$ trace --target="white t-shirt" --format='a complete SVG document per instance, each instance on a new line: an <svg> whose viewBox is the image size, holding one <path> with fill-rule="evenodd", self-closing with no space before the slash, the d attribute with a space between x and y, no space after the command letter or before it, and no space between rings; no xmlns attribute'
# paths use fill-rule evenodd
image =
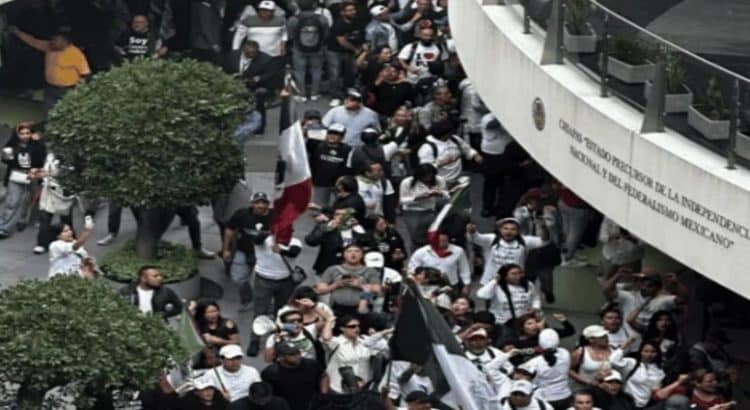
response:
<svg viewBox="0 0 750 410"><path fill-rule="evenodd" d="M386 179L385 182L385 192L383 189L383 185L380 180L376 181L372 181L364 176L357 176L358 192L362 198L366 207L366 216L383 214L383 198L389 195L393 195L395 192L390 181Z"/></svg>
<svg viewBox="0 0 750 410"><path fill-rule="evenodd" d="M237 372L231 373L225 370L223 366L219 366L213 370L208 371L201 376L201 379L205 380L215 386L224 386L229 393L229 401L234 402L248 396L250 384L261 381L259 373L255 368L243 364Z"/></svg>
<svg viewBox="0 0 750 410"><path fill-rule="evenodd" d="M80 275L80 268L82 260L88 255L87 251L82 247L78 248L77 250L73 248L74 242L68 242L60 240L56 240L49 245L49 254L50 266L48 274L49 278L59 275Z"/></svg>
<svg viewBox="0 0 750 410"><path fill-rule="evenodd" d="M270 234L261 246L255 246L255 252L256 258L255 273L260 277L272 280L280 280L290 277L290 271L282 259L280 254L272 251L274 241L274 237ZM302 247L302 243L297 238L292 238L289 245L294 246ZM287 262L293 258L286 256Z"/></svg>
<svg viewBox="0 0 750 410"><path fill-rule="evenodd" d="M294 345L299 349L303 358L316 359L316 353L313 340L317 339L317 327L314 323L303 328L310 334L313 339L312 340L306 337L302 331L295 336L291 336L285 333L283 339L283 341ZM277 342L274 336L269 336L266 340L266 349L274 347Z"/></svg>
<svg viewBox="0 0 750 410"><path fill-rule="evenodd" d="M444 178L446 182L452 182L458 179L462 172L461 157L471 158L477 153L470 145L454 136L449 137L446 141L438 139L433 136L428 136L426 140L430 143L423 143L417 151L420 164L429 163L435 165L438 172L438 176ZM442 163L439 167L436 163L443 162L449 159L453 162Z"/></svg>
<svg viewBox="0 0 750 410"><path fill-rule="evenodd" d="M471 284L471 272L465 252L461 247L451 244L448 249L450 255L443 257L439 257L432 249L430 245L426 245L416 250L412 255L408 263L408 270L413 273L418 267L425 266L432 267L439 270L446 275L450 284L454 285L458 283L460 278L464 285Z"/></svg>
<svg viewBox="0 0 750 410"><path fill-rule="evenodd" d="M551 368L543 356L537 356L526 362L523 366L529 368L536 374L532 382L538 387L534 395L546 401L556 401L565 399L571 396L572 392L569 386L568 374L571 363L570 354L566 349L558 348L555 354L557 360Z"/></svg>
<svg viewBox="0 0 750 410"><path fill-rule="evenodd" d="M524 268L528 252L534 249L544 246L547 243L537 236L523 236L524 245L517 241L507 242L502 239L496 242L496 234L492 233L485 234L476 232L471 237L472 242L482 248L485 265L484 271L480 283L485 284L494 280L500 267L506 264L516 264Z"/></svg>
<svg viewBox="0 0 750 410"><path fill-rule="evenodd" d="M139 308L140 311L145 314L152 312L152 302L154 291L153 289L145 290L141 289L140 287L136 286L137 294L138 294Z"/></svg>
<svg viewBox="0 0 750 410"><path fill-rule="evenodd" d="M481 132L482 138L480 148L483 153L495 155L503 154L507 145L512 142L512 138L503 128L495 129L488 129L487 124L497 118L491 113L483 116L481 120Z"/></svg>
<svg viewBox="0 0 750 410"><path fill-rule="evenodd" d="M434 43L428 46L424 45L419 41L405 45L398 54L399 59L404 61L411 66L417 68L417 73L409 72L407 76L407 80L414 83L423 78L429 77L429 64L438 61L446 61L449 57L448 53L440 48L437 44ZM416 46L416 51L413 50Z"/></svg>
<svg viewBox="0 0 750 410"><path fill-rule="evenodd" d="M372 376L370 361L370 357L374 355L379 351L387 350L387 344L382 337L371 337L367 336L361 337L354 343L342 335L333 338L326 343L329 352L331 352L329 361L326 372L330 379L330 387L333 392L341 394L344 393L342 382L343 380L338 369L344 366L351 366L354 374L360 378L365 382L371 380Z"/></svg>
<svg viewBox="0 0 750 410"><path fill-rule="evenodd" d="M656 312L664 310L669 311L674 310L676 306L676 295L660 294L654 297L649 301L641 295L640 291L634 290L624 290L620 287L624 284L618 284L616 302L621 306L623 318L627 318L635 310L639 308L647 301L646 305L637 316L636 320L641 326L646 327L650 319ZM635 332L627 323L624 325L629 327L629 331Z"/></svg>
<svg viewBox="0 0 750 410"><path fill-rule="evenodd" d="M637 407L644 407L649 403L654 388L660 387L665 375L664 371L654 364L641 363L638 367L627 380L624 387L624 391L632 396ZM635 359L629 358L622 359L626 364L625 368L621 370L624 378L630 374L633 368L637 363Z"/></svg>
<svg viewBox="0 0 750 410"><path fill-rule="evenodd" d="M511 313L510 304L505 293L495 281L491 281L481 286L476 295L479 299L490 300L490 306L489 311L494 314L497 324L503 324L514 317ZM541 309L541 299L534 284L529 282L527 291L521 286L508 284L508 290L511 297L516 318L532 311L532 309Z"/></svg>

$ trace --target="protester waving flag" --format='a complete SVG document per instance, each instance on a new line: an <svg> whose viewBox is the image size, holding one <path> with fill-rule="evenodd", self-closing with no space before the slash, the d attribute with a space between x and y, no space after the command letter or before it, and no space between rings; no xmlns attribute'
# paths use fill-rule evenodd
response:
<svg viewBox="0 0 750 410"><path fill-rule="evenodd" d="M291 240L294 220L306 211L312 195L312 182L302 127L299 122L292 123L291 118L292 112L290 104L291 96L285 89L282 93L281 120L281 133L278 144L279 150L279 157L276 170L276 193L274 203L274 215L271 225L271 231L275 238L277 243L286 245ZM292 85L288 83L287 90L293 89Z"/></svg>
<svg viewBox="0 0 750 410"><path fill-rule="evenodd" d="M458 179L458 184L451 189L451 199L442 208L433 222L428 229L427 236L427 240L435 254L441 257L449 256L450 250L441 248L438 244L439 240L439 230L442 223L458 201L467 192L466 189L470 184L470 179L467 177L462 177Z"/></svg>
<svg viewBox="0 0 750 410"><path fill-rule="evenodd" d="M411 284L402 298L402 305L391 342L392 360L403 360L423 366L425 372L432 382L437 394L445 404L467 410L487 410L500 408L500 398L486 378L465 356L455 336L435 306L419 295L419 291Z"/></svg>

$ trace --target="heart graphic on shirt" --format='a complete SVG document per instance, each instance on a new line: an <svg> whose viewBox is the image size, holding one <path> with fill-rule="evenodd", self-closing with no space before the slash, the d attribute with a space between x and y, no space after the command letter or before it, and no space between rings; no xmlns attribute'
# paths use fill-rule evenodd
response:
<svg viewBox="0 0 750 410"><path fill-rule="evenodd" d="M431 52L427 52L423 53L423 58L426 60L431 60L435 58L435 53Z"/></svg>

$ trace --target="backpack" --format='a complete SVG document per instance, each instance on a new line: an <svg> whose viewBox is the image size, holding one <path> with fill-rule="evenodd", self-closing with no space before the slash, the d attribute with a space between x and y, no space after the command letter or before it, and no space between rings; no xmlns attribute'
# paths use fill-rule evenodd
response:
<svg viewBox="0 0 750 410"><path fill-rule="evenodd" d="M300 51L305 52L315 52L320 51L325 39L323 38L325 29L318 14L301 14L299 18L299 24L296 37L295 42Z"/></svg>

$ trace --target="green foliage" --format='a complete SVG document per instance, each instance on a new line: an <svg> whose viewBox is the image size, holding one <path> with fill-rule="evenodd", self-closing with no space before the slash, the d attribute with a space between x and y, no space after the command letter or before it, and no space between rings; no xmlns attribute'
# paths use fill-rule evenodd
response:
<svg viewBox="0 0 750 410"><path fill-rule="evenodd" d="M610 56L630 65L639 65L646 64L650 54L649 48L644 44L640 42L622 38L617 38L613 43L610 52L609 51Z"/></svg>
<svg viewBox="0 0 750 410"><path fill-rule="evenodd" d="M592 13L592 9L589 0L566 0L565 21L570 34L577 35L584 35L591 34L588 24Z"/></svg>
<svg viewBox="0 0 750 410"><path fill-rule="evenodd" d="M710 119L715 121L724 120L728 120L730 115L729 111L726 106L723 96L716 77L710 77L707 87L705 91L705 95L698 99L699 103L695 107Z"/></svg>
<svg viewBox="0 0 750 410"><path fill-rule="evenodd" d="M171 358L183 360L187 357L174 332L166 327L162 318L141 315L135 307L128 304L102 281L82 279L76 276L57 276L48 281L27 280L0 292L0 355L2 362L0 369L0 380L21 384L27 400L30 392L36 393L37 398L52 387L73 383L88 387L88 394L104 393L116 389L139 389L153 386Z"/></svg>
<svg viewBox="0 0 750 410"><path fill-rule="evenodd" d="M108 278L121 282L131 282L136 279L138 270L145 265L151 265L158 266L163 274L165 283L171 283L186 280L198 272L198 261L192 250L184 246L163 241L159 242L156 259L144 259L137 257L135 241L130 239L122 248L108 252L101 261L101 269Z"/></svg>
<svg viewBox="0 0 750 410"><path fill-rule="evenodd" d="M230 189L242 171L241 151L229 135L240 122L249 102L245 88L240 81L224 73L213 65L192 60L173 61L162 59L137 59L112 70L98 74L89 82L68 93L50 112L46 135L63 164L74 167L73 171L61 177L62 184L89 197L107 198L128 206L142 206L171 208L205 202L218 193Z"/></svg>
<svg viewBox="0 0 750 410"><path fill-rule="evenodd" d="M670 53L665 56L666 80L666 89L667 93L674 94L685 93L686 91L684 86L686 82L686 70L682 63L681 58L671 53Z"/></svg>

